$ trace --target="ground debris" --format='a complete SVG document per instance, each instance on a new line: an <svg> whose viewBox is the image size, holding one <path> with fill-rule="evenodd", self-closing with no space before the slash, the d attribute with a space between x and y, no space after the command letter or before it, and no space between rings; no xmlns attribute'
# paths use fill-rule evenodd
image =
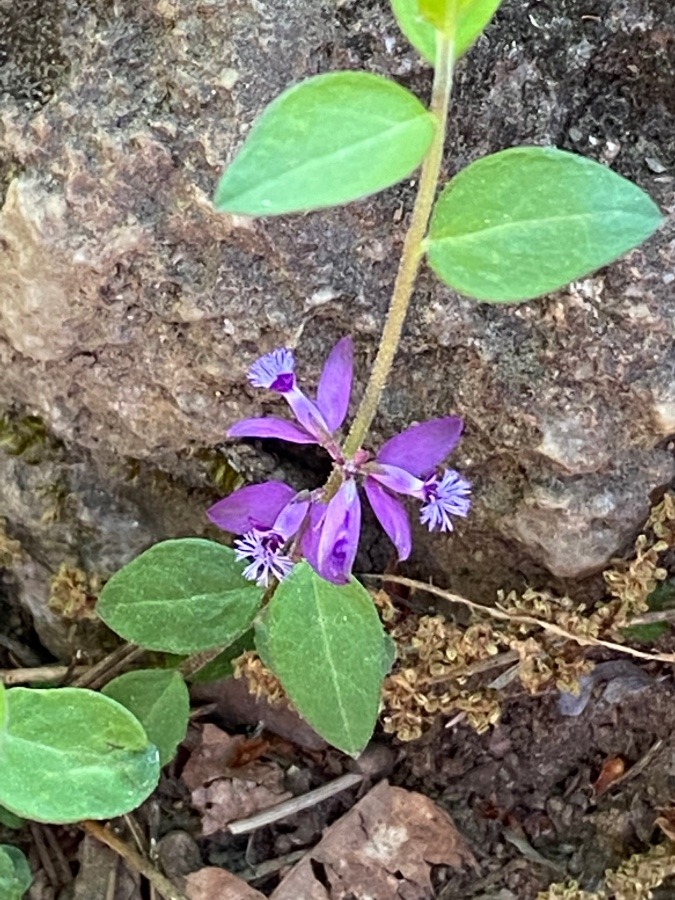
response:
<svg viewBox="0 0 675 900"><path fill-rule="evenodd" d="M246 739L239 736L233 737L210 723L202 728L201 742L188 761L183 772L183 780L191 791L193 806L203 814L202 833L206 836L222 830L231 822L254 814L291 797L291 793L284 789L284 770L276 763L257 759L237 765L245 755L242 744Z"/></svg>
<svg viewBox="0 0 675 900"><path fill-rule="evenodd" d="M346 814L327 830L322 840L291 871L272 894L273 900L349 900L357 885L360 896L388 900L424 900L433 895L430 877L432 865L446 865L459 868L465 865L476 865L473 855L447 814L425 796L381 782Z"/></svg>

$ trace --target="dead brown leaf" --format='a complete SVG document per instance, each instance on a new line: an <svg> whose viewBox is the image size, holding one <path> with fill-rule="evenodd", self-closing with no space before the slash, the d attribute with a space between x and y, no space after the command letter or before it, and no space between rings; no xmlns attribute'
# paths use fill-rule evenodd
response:
<svg viewBox="0 0 675 900"><path fill-rule="evenodd" d="M249 692L243 679L228 678L214 683L193 686L191 693L194 699L204 702L215 703L218 714L228 726L237 727L244 725L256 726L261 722L267 731L274 733L307 750L320 752L326 749L327 745L295 711L289 708L287 703L282 701L277 705L271 705L263 697L257 698Z"/></svg>
<svg viewBox="0 0 675 900"><path fill-rule="evenodd" d="M598 779L593 783L592 788L596 798L608 790L617 780L623 776L626 770L624 760L619 757L608 757L603 764Z"/></svg>
<svg viewBox="0 0 675 900"><path fill-rule="evenodd" d="M328 829L320 843L295 866L273 893L271 900L346 900L355 896L376 898L380 900L428 900L432 895L431 866L443 864L458 868L466 864L476 865L473 855L447 814L424 795L391 786L385 781L378 785L344 816Z"/></svg>
<svg viewBox="0 0 675 900"><path fill-rule="evenodd" d="M284 789L284 773L279 764L258 760L242 765L238 764L245 755L246 738L232 737L212 724L206 724L202 731L201 742L186 764L182 777L192 794L193 805L203 814L202 831L205 836L224 829L229 822L252 815L291 797L290 793Z"/></svg>
<svg viewBox="0 0 675 900"><path fill-rule="evenodd" d="M251 887L245 882L226 870L216 867L206 867L186 877L186 889L189 900L265 900L264 895Z"/></svg>

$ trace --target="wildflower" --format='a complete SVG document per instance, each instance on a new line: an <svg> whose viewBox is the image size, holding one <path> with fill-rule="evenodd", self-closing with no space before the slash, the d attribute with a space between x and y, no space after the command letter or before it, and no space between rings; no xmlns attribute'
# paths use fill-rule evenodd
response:
<svg viewBox="0 0 675 900"><path fill-rule="evenodd" d="M259 586L267 587L272 579L282 580L291 570L293 562L286 550L291 540L301 528L309 510L310 500L305 492L297 493L290 487L280 482L272 481L266 483L248 486L236 491L211 507L206 513L213 523L226 530L243 536L234 543L237 559L249 562L243 573L246 578L256 581Z"/></svg>
<svg viewBox="0 0 675 900"><path fill-rule="evenodd" d="M431 530L449 531L453 529L452 516L466 517L470 507L470 484L454 470L447 469L438 477L436 469L458 443L463 427L461 418L451 416L434 419L415 425L392 437L381 447L374 460L363 465L361 470L366 474L365 491L375 515L395 546L401 561L407 559L411 550L411 535L410 522L405 508L395 494L408 495L422 501L420 521Z"/></svg>
<svg viewBox="0 0 675 900"><path fill-rule="evenodd" d="M228 437L271 437L302 444L317 443L323 445L336 460L340 458L339 448L332 435L344 423L349 403L353 373L353 347L351 338L345 337L334 346L324 365L318 385L316 403L309 399L297 386L295 375L295 360L293 352L284 348L273 351L258 359L249 369L248 377L253 386L270 389L282 395L289 405L299 424L275 417L243 419L228 430Z"/></svg>
<svg viewBox="0 0 675 900"><path fill-rule="evenodd" d="M242 536L235 544L238 557L249 562L243 574L266 587L271 578L282 579L293 565L288 549L291 542L323 578L339 585L349 581L359 542L362 510L356 480L365 476L365 491L375 515L396 548L401 562L409 557L411 550L411 524L401 496L409 496L421 501L420 522L431 530L452 531L454 517L466 517L470 507L470 483L452 468L437 472L439 466L458 443L463 427L462 419L451 416L432 419L413 426L387 440L375 456L360 448L351 459L346 459L334 435L344 422L349 404L353 374L353 349L350 337L341 339L330 352L322 370L315 402L306 396L296 385L294 353L284 347L262 356L249 369L249 380L254 386L270 389L285 397L298 423L274 417L241 420L228 431L230 437L274 437L296 443L318 443L328 450L343 480L335 495L326 502L320 492L298 494L279 481L243 488L213 506L207 514L219 526Z"/></svg>

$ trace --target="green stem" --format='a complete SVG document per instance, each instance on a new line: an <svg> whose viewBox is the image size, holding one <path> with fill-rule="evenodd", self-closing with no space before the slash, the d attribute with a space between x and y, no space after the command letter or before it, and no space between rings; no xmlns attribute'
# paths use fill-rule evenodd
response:
<svg viewBox="0 0 675 900"><path fill-rule="evenodd" d="M378 351L363 398L343 448L345 457L349 460L362 445L374 418L397 350L423 253L423 244L435 198L442 160L454 63L452 41L439 33L437 39L436 63L430 110L436 121L435 134L422 167L419 184L409 228L407 232L391 301Z"/></svg>

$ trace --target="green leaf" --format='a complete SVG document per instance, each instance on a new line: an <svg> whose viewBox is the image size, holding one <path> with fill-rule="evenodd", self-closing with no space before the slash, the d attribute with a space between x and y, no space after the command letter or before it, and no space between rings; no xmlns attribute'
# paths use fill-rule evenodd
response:
<svg viewBox="0 0 675 900"><path fill-rule="evenodd" d="M237 561L233 549L204 539L189 538L162 542L150 548L114 575L103 588L96 607L98 614L107 625L125 639L148 649L180 654L188 654L231 643L249 628L260 604L264 591L242 576L244 563Z"/></svg>
<svg viewBox="0 0 675 900"><path fill-rule="evenodd" d="M436 29L427 18L433 15L433 9L426 10L426 19L420 9L420 0L391 0L392 9L401 30L410 42L427 61L434 65L436 52ZM456 32L454 46L454 58L459 58L470 49L492 18L503 0L458 0ZM441 6L446 1L440 0Z"/></svg>
<svg viewBox="0 0 675 900"><path fill-rule="evenodd" d="M0 807L0 824L11 829L21 829L25 824L25 820L1 806Z"/></svg>
<svg viewBox="0 0 675 900"><path fill-rule="evenodd" d="M252 650L255 646L253 629L250 629L236 641L188 679L191 683L196 684L208 683L227 678L232 676L234 671L233 661L247 650Z"/></svg>
<svg viewBox="0 0 675 900"><path fill-rule="evenodd" d="M434 136L435 120L415 96L395 83L379 76L362 72L334 72L310 78L287 90L269 105L255 124L241 149L222 177L216 191L214 203L218 211L256 216L268 216L340 205L375 193L400 181L420 165Z"/></svg>
<svg viewBox="0 0 675 900"><path fill-rule="evenodd" d="M7 714L0 735L0 803L16 814L41 822L64 823L90 818L96 819L111 818L132 810L147 798L158 782L159 766L157 749L149 743L143 728L130 712L114 701L90 690L74 688L39 689L13 688L6 692Z"/></svg>
<svg viewBox="0 0 675 900"><path fill-rule="evenodd" d="M125 673L112 680L102 689L102 693L121 704L133 714L142 725L150 742L158 748L160 765L164 766L174 757L177 747L186 736L189 716L189 695L184 680L178 672L162 669L145 669Z"/></svg>
<svg viewBox="0 0 675 900"><path fill-rule="evenodd" d="M0 897L4 900L20 900L31 885L33 878L27 859L21 850L11 845L0 844Z"/></svg>
<svg viewBox="0 0 675 900"><path fill-rule="evenodd" d="M337 586L321 579L306 562L300 562L279 586L265 611L263 622L256 623L256 645L261 657L277 676L297 710L320 735L344 752L355 755L364 748L372 734L378 714L382 681L390 658L390 647L386 644L381 623L373 602L363 587L354 579L347 585Z"/></svg>
<svg viewBox="0 0 675 900"><path fill-rule="evenodd" d="M643 190L604 166L583 157L551 148L519 147L479 159L457 175L442 192L435 206L426 243L430 266L447 285L472 298L493 302L522 301L546 294L609 263L646 239L664 221L657 207Z"/></svg>

